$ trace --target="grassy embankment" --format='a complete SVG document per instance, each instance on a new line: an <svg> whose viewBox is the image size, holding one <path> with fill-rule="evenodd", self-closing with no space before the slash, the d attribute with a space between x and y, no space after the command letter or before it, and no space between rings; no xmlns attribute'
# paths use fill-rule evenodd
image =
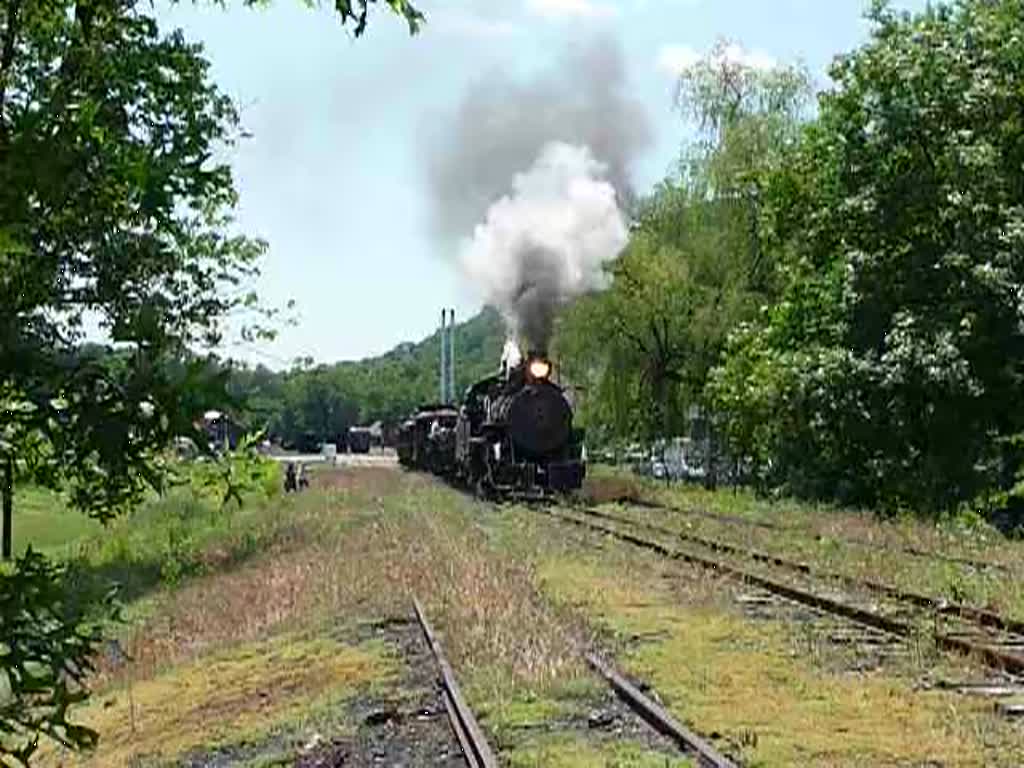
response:
<svg viewBox="0 0 1024 768"><path fill-rule="evenodd" d="M651 682L671 711L749 766L895 766L899 765L1014 766L1024 752L1024 735L1018 726L995 715L989 702L934 690L918 690L919 681L930 676L976 679L984 673L966 661L938 654L926 635L907 645L905 653L864 669L857 663L862 650L828 641L834 622L818 627L783 613L776 619L752 620L744 615L735 598L746 590L702 571L679 566L522 510L505 516L491 528L497 541L533 563L543 592L557 605L586 617L628 670Z"/></svg>
<svg viewBox="0 0 1024 768"><path fill-rule="evenodd" d="M712 519L704 516L624 505L610 505L607 511L705 538L717 540L804 562L822 570L885 583L920 593L987 608L1024 621L1024 542L1010 539L980 521L965 522L961 517L934 522L908 517L884 521L868 513L785 500L772 502L744 490L707 491L697 486L681 484L669 486L652 481L628 478L624 473L602 467L598 472L604 498L621 495L651 500L693 512L705 512L778 527L773 528ZM946 556L999 564L1002 568L984 568L907 553L907 547Z"/></svg>
<svg viewBox="0 0 1024 768"><path fill-rule="evenodd" d="M101 532L103 526L81 514L67 508L60 495L41 488L29 487L17 489L15 493L12 538L14 552L21 555L30 544L34 550L57 556L65 555L68 546Z"/></svg>
<svg viewBox="0 0 1024 768"><path fill-rule="evenodd" d="M472 522L479 511L475 504L423 478L370 469L324 476L322 487L300 496L273 500L226 515L204 505L172 500L150 506L94 540L75 544L96 571L128 580L132 624L121 632L120 642L131 662L116 664L104 659L94 698L77 716L103 734L98 751L82 764L101 766L154 766L216 750L243 765L289 764L302 746L321 737L351 734L360 726L349 705L369 693L401 703L405 694L397 684L403 659L381 641L357 642L359 625L393 616L410 616L410 595L417 593L425 603L466 686L510 764L655 766L688 764L634 742L582 733L577 726L606 692L581 669L577 655L581 627L564 623L536 592L532 573L520 563L492 549ZM538 745L528 734L535 723L556 717L567 723ZM44 765L56 764L60 756L52 751Z"/></svg>
<svg viewBox="0 0 1024 768"><path fill-rule="evenodd" d="M607 694L579 664L579 650L595 639L618 653L623 665L649 679L677 715L751 765L901 765L933 760L946 765L1009 765L1024 747L1021 733L991 715L983 702L943 693L912 691L920 672L941 663L951 665L950 675L965 673L921 642L901 665L855 673L801 626L745 619L733 600L733 587L697 572L558 526L525 510L484 508L422 477L371 469L323 476L320 487L298 497L270 500L226 515L207 505L170 501L150 506L81 548L95 571L127 580L133 622L119 638L132 661L118 666L105 661L92 703L78 714L104 737L89 766L153 766L213 750L233 756L235 765L284 765L319 735L346 735L360 727L352 705L370 693L402 703L401 658L395 649L356 630L367 621L409 614L409 597L414 592L424 600L474 707L508 765L665 766L666 755L634 738L622 743L613 733L587 729L588 716Z"/></svg>

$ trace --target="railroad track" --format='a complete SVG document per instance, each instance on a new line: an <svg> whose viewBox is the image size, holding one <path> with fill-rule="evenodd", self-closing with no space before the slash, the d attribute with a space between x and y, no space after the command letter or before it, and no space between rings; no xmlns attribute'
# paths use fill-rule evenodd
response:
<svg viewBox="0 0 1024 768"><path fill-rule="evenodd" d="M856 605L811 591L809 587L800 586L745 569L722 559L669 545L637 534L636 529L656 527L624 519L616 524L631 526L633 531L625 531L599 521L610 516L598 511L573 509L574 515L548 507L539 509L555 519L610 536L669 558L705 568L754 586L787 599L899 637L908 638L918 633L916 624L880 612L875 609ZM1017 650L1024 647L1024 636L1005 631L1001 638L967 632L936 632L934 639L939 648L977 657L990 667L1019 675L1024 673L1024 656ZM792 566L803 571L803 564L790 563L761 553L752 553L727 545L689 537L689 542L713 551L734 550L729 554L740 554L750 557L755 554L768 564L780 567ZM679 539L681 534L662 528L659 534ZM1003 626L1017 626L1014 622L998 617ZM816 573L803 572L814 579ZM995 629L990 618L989 630Z"/></svg>
<svg viewBox="0 0 1024 768"><path fill-rule="evenodd" d="M953 556L931 550L905 545L890 547L867 540L851 536L842 536L837 539L851 545L878 551L896 551L916 557L950 563L978 570L993 570L1005 573L1014 573L1013 569L1007 564L984 560ZM639 507L660 510L691 517L699 517L718 522L780 532L793 532L806 533L805 529L798 526L781 524L695 509L688 509L671 505L645 500L623 498L618 502ZM832 539L817 533L813 539L818 542Z"/></svg>
<svg viewBox="0 0 1024 768"><path fill-rule="evenodd" d="M736 768L736 764L720 753L709 743L682 725L662 707L647 696L609 664L593 653L587 653L585 658L589 666L607 682L621 699L639 716L660 733L675 742L682 750L695 756L699 765L705 768Z"/></svg>
<svg viewBox="0 0 1024 768"><path fill-rule="evenodd" d="M450 665L447 660L422 607L418 600L414 598L414 607L417 619L437 663L440 675L442 697L452 730L459 742L468 765L472 768L498 768L499 764L480 727L462 695Z"/></svg>
<svg viewBox="0 0 1024 768"><path fill-rule="evenodd" d="M962 619L980 626L1024 636L1024 622L1003 616L995 612L939 597L924 595L883 583L855 577L842 573L814 567L806 563L791 560L753 549L706 538L657 525L612 514L593 508L577 508L585 514L620 524L630 525L659 534L695 544L714 551L746 558L803 574L813 578L840 582L849 587L869 591L943 615Z"/></svg>
<svg viewBox="0 0 1024 768"><path fill-rule="evenodd" d="M669 713L616 670L610 663L591 651L584 656L588 665L606 681L619 698L639 717L655 730L672 741L683 751L696 757L699 766L703 768L737 768L736 764L716 750L712 745L677 721ZM438 666L443 699L451 727L471 768L496 768L499 764L471 710L465 702L449 663L419 601L414 598L414 607L417 619Z"/></svg>

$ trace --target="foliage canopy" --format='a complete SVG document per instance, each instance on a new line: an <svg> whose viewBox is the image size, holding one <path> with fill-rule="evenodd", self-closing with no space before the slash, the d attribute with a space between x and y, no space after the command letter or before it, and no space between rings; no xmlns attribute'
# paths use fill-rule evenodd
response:
<svg viewBox="0 0 1024 768"><path fill-rule="evenodd" d="M1020 463L1022 344L1021 286L1024 276L1024 128L1020 108L1023 4L1017 0L963 0L914 15L896 13L880 2L872 6L872 39L860 49L837 60L831 71L838 87L820 98L820 114L788 161L772 177L769 190L777 252L784 254L785 287L780 301L734 340L728 361L716 375L713 394L737 448L755 457L767 477L797 492L839 496L843 501L936 512L1008 485Z"/></svg>
<svg viewBox="0 0 1024 768"><path fill-rule="evenodd" d="M260 309L248 288L266 244L235 233L231 214L237 200L225 154L241 134L234 104L212 84L200 46L187 42L180 30L162 33L150 9L134 0L8 0L0 5L0 479L5 531L9 533L14 484L25 481L68 491L72 505L104 521L139 502L147 488L161 488L167 475L161 453L175 435L195 435L194 418L222 398L225 376L210 377L208 364L194 353L220 342L228 322ZM0 754L27 761L40 733L74 746L87 746L95 735L66 723L67 705L75 700L63 678L88 671L87 657L94 635L79 636L77 617L59 612L59 573L31 554L0 579L0 674L11 691L0 693ZM370 0L336 0L342 24L354 24L357 37L365 31ZM386 0L416 30L423 17L407 0ZM104 333L117 349L114 355L83 349L84 340ZM263 332L258 326L243 331L250 338Z"/></svg>
<svg viewBox="0 0 1024 768"><path fill-rule="evenodd" d="M774 268L762 246L762 180L798 136L799 121L810 94L809 77L801 67L755 68L730 56L733 46L724 41L681 76L677 100L684 118L697 130L698 138L683 147L679 173L663 182L636 207L632 240L622 255L608 266L610 289L579 302L561 322L558 344L571 367L569 375L588 390L583 416L593 433L610 432L606 437L651 438L684 432L690 406L704 406L704 389L709 370L719 362L728 332L774 294Z"/></svg>

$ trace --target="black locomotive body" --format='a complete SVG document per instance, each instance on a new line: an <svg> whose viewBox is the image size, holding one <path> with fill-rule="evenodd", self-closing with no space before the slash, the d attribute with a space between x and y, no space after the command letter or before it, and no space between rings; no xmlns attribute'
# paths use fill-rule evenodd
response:
<svg viewBox="0 0 1024 768"><path fill-rule="evenodd" d="M585 464L582 457L583 433L573 427L572 409L562 388L550 380L550 364L542 358L533 355L524 362L474 384L467 391L462 406L456 411L449 406L430 406L422 408L401 426L398 438L398 455L403 465L448 477L486 496L539 496L580 489L585 475Z"/></svg>

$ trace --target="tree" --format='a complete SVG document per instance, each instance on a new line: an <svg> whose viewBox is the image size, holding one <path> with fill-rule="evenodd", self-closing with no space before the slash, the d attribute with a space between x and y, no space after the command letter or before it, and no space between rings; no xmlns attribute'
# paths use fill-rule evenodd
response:
<svg viewBox="0 0 1024 768"><path fill-rule="evenodd" d="M201 395L192 370L172 381L165 363L192 345L217 343L225 316L252 303L243 288L265 246L260 242L226 234L235 197L228 166L209 162L215 145L233 143L238 119L231 105L207 80L208 65L179 33L161 37L153 20L114 1L40 9L14 1L5 16L0 103L0 277L0 396L4 403L0 448L10 488L13 473L49 485L68 483L76 506L103 519L138 500L145 483L159 486L156 453L175 434L189 431L194 403L181 400L183 390ZM105 331L124 354L100 357L77 353L91 324Z"/></svg>
<svg viewBox="0 0 1024 768"><path fill-rule="evenodd" d="M663 183L640 208L637 227L625 252L607 267L612 282L608 290L579 302L560 323L557 349L568 377L591 390L585 418L589 424L609 423L619 436L651 438L675 434L683 428L686 406L699 403L707 372L715 362L731 319L749 312L743 272L746 264L745 234L728 225L733 215L731 203L694 199L685 188Z"/></svg>
<svg viewBox="0 0 1024 768"><path fill-rule="evenodd" d="M757 70L736 59L731 46L723 41L706 58L681 76L678 106L697 131L697 139L684 145L678 176L662 183L636 207L632 240L623 254L608 267L612 285L605 293L584 299L560 323L559 348L574 381L586 384L588 391L584 416L589 426L611 424L618 436L650 438L677 434L684 428L687 406L703 406L707 374L719 360L728 332L772 296L774 267L763 257L760 204L762 180L798 134L798 123L810 92L808 76L800 67Z"/></svg>
<svg viewBox="0 0 1024 768"><path fill-rule="evenodd" d="M349 426L380 421L398 423L423 403L436 402L438 395L439 337L435 334L418 343L405 343L380 356L330 365L316 365L309 359L287 372L275 373L262 369L248 370L237 366L231 370L229 390L239 400L242 418L251 429L263 429L287 443L296 444L304 434L313 433L321 440L329 440ZM485 310L458 326L455 339L457 352L456 391L461 392L465 387L497 369L506 332L500 315L492 309Z"/></svg>
<svg viewBox="0 0 1024 768"><path fill-rule="evenodd" d="M758 430L764 441L752 447L763 467L771 460L775 481L807 494L837 496L845 501L938 513L977 496L1010 487L1020 462L1022 360L1024 344L1019 296L1024 282L1024 141L1019 102L1024 41L1019 33L1024 4L1018 0L961 0L916 14L898 14L880 1L871 8L872 38L863 48L836 60L831 73L838 86L820 99L820 118L770 184L774 227L786 264L785 294L758 326L745 330L716 381L718 401L748 439ZM742 372L754 369L773 372L760 380ZM777 426L763 427L770 413ZM744 404L759 403L757 414Z"/></svg>
<svg viewBox="0 0 1024 768"><path fill-rule="evenodd" d="M179 30L163 35L143 5L132 0L5 0L0 6L0 466L5 558L11 554L11 523L15 483L29 481L66 490L74 507L103 520L138 502L147 487L160 488L165 475L160 453L173 436L193 434L192 419L223 393L224 377L207 376L208 367L188 351L212 347L221 339L227 317L259 308L246 287L265 248L262 242L231 233L235 197L229 165L214 159L239 136L237 115L230 101L208 80L209 64ZM72 746L88 744L87 733L68 724L62 699L36 719L23 720L0 708L0 754L27 761L40 733L61 735ZM24 615L0 611L0 673L15 682L33 674L7 641ZM34 651L60 661L62 632L75 630L56 613L57 627L42 623L21 627ZM338 1L336 10L362 34L370 0ZM0 599L15 605L17 577L33 568L31 557L16 563L13 580L2 580ZM111 338L113 355L82 350L83 342L98 329ZM35 696L62 696L53 675L30 681ZM405 0L387 1L415 30L422 16ZM53 574L36 567L31 579L44 581ZM90 634L79 651L89 653L96 636Z"/></svg>
<svg viewBox="0 0 1024 768"><path fill-rule="evenodd" d="M812 84L810 74L802 64L787 65L749 62L739 44L722 39L709 54L681 73L677 86L676 101L681 113L697 130L697 140L684 147L682 161L683 178L700 194L720 201L735 200L736 225L747 228L749 256L754 288L766 293L772 289L770 280L775 266L767 261L764 247L763 214L764 179L785 160L788 149L797 142L811 102Z"/></svg>
<svg viewBox="0 0 1024 768"><path fill-rule="evenodd" d="M4 630L0 669L3 673L4 694L0 701L0 764L11 765L6 756L27 766L38 747L39 736L44 735L71 748L95 743L98 735L90 729L67 722L67 708L85 699L84 687L88 674L92 673L96 647L101 638L101 630L90 599L83 594L85 586L76 582L73 573L65 565L55 566L30 549L18 562L12 573L0 572L0 625ZM117 619L117 610L110 610L103 618Z"/></svg>

